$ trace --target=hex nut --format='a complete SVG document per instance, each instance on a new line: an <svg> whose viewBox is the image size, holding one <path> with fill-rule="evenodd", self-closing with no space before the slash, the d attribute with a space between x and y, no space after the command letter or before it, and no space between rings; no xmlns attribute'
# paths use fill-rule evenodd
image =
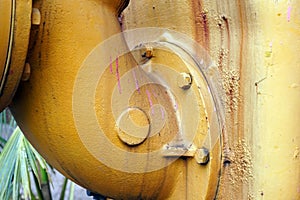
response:
<svg viewBox="0 0 300 200"><path fill-rule="evenodd" d="M201 148L196 151L195 158L197 163L201 165L205 165L209 163L210 159L210 154L208 149L204 147Z"/></svg>
<svg viewBox="0 0 300 200"><path fill-rule="evenodd" d="M181 74L177 77L177 81L178 87L182 88L182 89L186 90L190 89L190 88L192 84L192 78L191 74L187 73L179 73Z"/></svg>
<svg viewBox="0 0 300 200"><path fill-rule="evenodd" d="M144 53L144 57L148 58L149 59L153 57L153 48L151 47L146 47L146 49Z"/></svg>
<svg viewBox="0 0 300 200"><path fill-rule="evenodd" d="M41 21L41 14L39 10L40 9L34 8L32 10L32 17L31 22L32 20L32 25L40 25Z"/></svg>

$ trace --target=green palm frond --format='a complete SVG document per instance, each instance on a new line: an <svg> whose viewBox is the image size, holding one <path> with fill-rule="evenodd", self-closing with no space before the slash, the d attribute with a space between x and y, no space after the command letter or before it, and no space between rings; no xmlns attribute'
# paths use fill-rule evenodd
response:
<svg viewBox="0 0 300 200"><path fill-rule="evenodd" d="M40 174L41 169L47 169L47 165L45 161L30 144L26 139L19 128L17 127L10 138L7 142L0 156L0 189L1 187L0 196L0 200L20 199L20 193L21 189L25 199L32 199L33 194L32 193L30 175L31 171L36 178L40 186L41 182L39 172Z"/></svg>
<svg viewBox="0 0 300 200"><path fill-rule="evenodd" d="M4 125L9 125L10 127L14 127L14 129L17 125L16 122L11 114L10 110L8 108L4 110L0 113L0 122L1 126ZM1 128L1 133L2 131L2 126Z"/></svg>
<svg viewBox="0 0 300 200"><path fill-rule="evenodd" d="M4 111L0 113L0 150L2 150L6 143L12 132L16 127L17 126L15 121L10 112L9 109L5 109Z"/></svg>
<svg viewBox="0 0 300 200"><path fill-rule="evenodd" d="M62 188L62 189L59 200L64 200L66 196L67 192L67 187L68 183L70 183L69 194L69 200L74 200L75 188L75 183L71 181L67 178L65 176L64 182Z"/></svg>
<svg viewBox="0 0 300 200"><path fill-rule="evenodd" d="M3 148L7 141L3 138L0 136L0 147Z"/></svg>
<svg viewBox="0 0 300 200"><path fill-rule="evenodd" d="M16 122L8 109L6 109L0 113L0 200L22 199L41 200L51 200L52 196L50 188L50 183L52 183L50 174L48 173L48 169L52 169L26 139L21 130L17 126ZM69 193L69 200L74 200L74 192L75 184L66 178L61 193L61 198L62 200L66 198L67 193ZM70 183L70 186L67 190L67 184Z"/></svg>
<svg viewBox="0 0 300 200"><path fill-rule="evenodd" d="M75 187L75 183L73 182L71 182L70 191L69 196L69 200L74 200L74 195Z"/></svg>

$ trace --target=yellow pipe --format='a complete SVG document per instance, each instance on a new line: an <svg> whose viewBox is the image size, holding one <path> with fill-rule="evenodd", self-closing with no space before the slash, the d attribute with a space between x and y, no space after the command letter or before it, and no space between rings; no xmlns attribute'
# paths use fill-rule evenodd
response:
<svg viewBox="0 0 300 200"><path fill-rule="evenodd" d="M48 161L56 168L71 179L85 187L100 194L117 199L153 198L166 199L172 192L176 181L182 172L180 167L185 163L179 160L167 167L154 170L147 170L149 163L147 159L135 164L139 169L144 169L143 173L136 173L127 169L126 155L122 157L109 148L102 151L110 155L110 161L119 165L115 168L102 162L89 149L96 151L105 145L104 141L100 139L96 127L92 126L91 120L85 118L86 114L75 116L79 113L74 112L74 104L78 106L79 110L88 105L83 102L78 104L74 103L74 89L80 70L94 48L111 36L120 32L120 28L117 16L122 6L126 5L126 1L112 1L74 0L71 5L69 0L45 0L34 2L33 7L41 11L41 25L32 28L28 57L28 62L31 66L31 76L29 81L21 83L17 94L10 108L22 130L30 141ZM110 96L118 83L115 75L111 76L109 66L97 85L95 106L88 107L96 111L97 116L106 136L111 143L127 152L146 153L161 146L165 142L176 135L178 131L174 116L170 115L165 129L153 140L145 142L141 147L132 148L121 142L117 133L114 116L112 116ZM147 99L148 91L157 91L160 97L155 97L152 101L168 102L169 98L160 86L151 85L140 89L142 96L134 97L131 104L141 101L140 108L150 110ZM136 63L130 53L120 57L118 61L113 62L114 70L116 65L120 65L119 72L121 77L128 71L136 67ZM142 112L132 113L132 118L141 125L148 122L141 117ZM122 39L110 48L120 49L127 48L126 43ZM88 80L78 85L82 88L90 89L92 81ZM83 125L84 133L78 133L78 122L88 122ZM173 54L173 58L179 61L174 63L179 66L184 66L181 60ZM172 105L166 104L165 109L170 111L174 109ZM143 71L138 69L136 73L143 76ZM78 97L89 95L83 91ZM111 56L102 51L100 56ZM208 124L204 123L202 129L206 130ZM99 64L92 61L92 65ZM201 113L205 112L201 106ZM196 85L193 90L198 90Z"/></svg>
<svg viewBox="0 0 300 200"><path fill-rule="evenodd" d="M0 41L0 75L1 79L0 84L0 109L1 111L10 104L16 91L23 73L24 66L28 48L29 38L31 23L31 19L32 1L30 0L19 1L13 0L8 1L0 1L0 11L1 15L0 18L2 27L0 32L1 36Z"/></svg>
<svg viewBox="0 0 300 200"><path fill-rule="evenodd" d="M295 1L230 1L225 4L220 2L178 0L170 2L156 0L132 1L123 16L123 29L155 26L169 28L188 35L207 49L217 66L222 77L221 83L225 94L226 123L223 132L223 165L218 193L218 199L299 199L299 139L297 126L299 122L299 58L297 54L299 50L299 13L295 11L300 5ZM142 173L132 173L124 160L115 154L114 149L106 148L105 152L111 155L111 162L119 165L117 169L103 163L89 149L98 150L100 141L90 115L83 112L87 108L96 111L96 116L108 139L116 146L128 152L141 153L157 148L164 142L156 138L151 142L146 141L138 147L130 147L122 142L120 138L129 143L140 143L135 136L126 138L119 134L115 122L110 95L118 94L118 81L116 77L111 77L109 65L96 85L92 85L93 73L90 81L82 82L78 79L78 73L90 64L96 64L100 59L95 56L96 46L121 30L116 17L128 2L119 0L109 1L76 0L71 3L66 0L59 1L39 0L33 6L41 11L41 25L32 27L30 49L28 60L32 68L32 73L29 81L22 83L11 107L18 122L30 141L50 163L71 179L92 190L113 198L120 199L154 198L159 199L212 199L215 195L218 181L220 148L217 144L212 151L213 157L209 165L201 168L190 158L178 160L166 168ZM173 51L157 50L154 56L149 53L144 55L152 57L152 63L172 65L174 71L179 72L191 69ZM124 54L118 59L120 77L137 66L130 54ZM139 89L143 97L136 95L129 102L129 106L139 102L142 109L149 109L147 87ZM166 130L162 131L161 135L167 135L166 140L176 135L179 128L174 116L171 116ZM140 110L131 109L129 116L140 126L147 125L148 121ZM95 86L95 100L87 101L83 97ZM171 101L168 94L154 99L152 103ZM120 37L116 49L126 49L126 43ZM202 145L203 137L200 133L195 138L195 145ZM204 119L198 129L204 132L209 128ZM85 132L78 134L78 122L85 123L87 127L81 127ZM74 99L74 86L76 82L81 90ZM204 117L206 112L199 100L200 112ZM109 60L109 54L102 52L99 56ZM151 89L162 92L162 88L151 85ZM137 73L147 78L141 69L137 68ZM125 102L117 98L117 107ZM174 108L166 103L165 108L172 111ZM144 164L138 163L138 167L142 168ZM193 85L192 92L197 89ZM111 64L116 67L115 61Z"/></svg>
<svg viewBox="0 0 300 200"><path fill-rule="evenodd" d="M6 2L2 2L0 9L0 18L2 26L2 27L0 31L1 38L0 45L0 66L5 66L6 64L7 53L9 45L10 33L12 10L12 1L4 1ZM4 71L4 67L2 68L0 72L1 76L3 76Z"/></svg>
<svg viewBox="0 0 300 200"><path fill-rule="evenodd" d="M256 98L255 113L257 117L253 120L256 125L253 130L257 133L253 138L254 145L258 147L254 155L254 177L258 182L253 186L256 192L253 198L278 199L299 199L300 195L300 160L299 155L300 139L299 135L300 111L300 64L299 66L300 59L298 55L300 50L300 34L299 21L300 13L296 11L300 8L300 1L279 1L276 3L270 1L256 4L261 12L259 17L263 19L260 24L263 33L259 39L263 48L260 52L261 65L258 66L255 74L256 78L256 89L255 94Z"/></svg>
<svg viewBox="0 0 300 200"><path fill-rule="evenodd" d="M182 0L169 1L151 0L131 1L130 6L124 11L123 30L150 26L169 28L188 35L205 47L215 62L222 76L220 81L226 94L222 97L225 103L226 123L223 133L223 165L218 193L218 199L299 199L299 185L300 181L299 170L300 163L299 154L299 109L300 105L299 78L300 74L299 67L299 19L300 15L299 11L300 1L272 1L247 0L235 1L214 1Z"/></svg>

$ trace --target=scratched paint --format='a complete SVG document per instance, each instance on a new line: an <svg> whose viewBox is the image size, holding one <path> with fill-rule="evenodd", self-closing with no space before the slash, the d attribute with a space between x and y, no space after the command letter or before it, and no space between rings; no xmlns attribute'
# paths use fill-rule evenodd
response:
<svg viewBox="0 0 300 200"><path fill-rule="evenodd" d="M287 17L287 21L290 22L291 18L291 16L292 6L290 5L288 6Z"/></svg>
<svg viewBox="0 0 300 200"><path fill-rule="evenodd" d="M153 105L153 103L151 97L151 92L150 94L149 90L146 90L146 92L148 99L151 110L151 113L154 114Z"/></svg>
<svg viewBox="0 0 300 200"><path fill-rule="evenodd" d="M118 88L120 95L122 93L121 86L120 76L119 71L119 59L117 56L116 61L116 75L118 83Z"/></svg>
<svg viewBox="0 0 300 200"><path fill-rule="evenodd" d="M155 98L159 98L158 97L157 93L153 90L152 89L152 93Z"/></svg>
<svg viewBox="0 0 300 200"><path fill-rule="evenodd" d="M165 118L165 112L163 108L160 108L162 120L166 119Z"/></svg>
<svg viewBox="0 0 300 200"><path fill-rule="evenodd" d="M176 112L177 110L178 112L178 103L176 101L174 107Z"/></svg>
<svg viewBox="0 0 300 200"><path fill-rule="evenodd" d="M135 71L133 69L132 73L135 81L136 90L140 93L140 89L138 79L137 79Z"/></svg>
<svg viewBox="0 0 300 200"><path fill-rule="evenodd" d="M111 74L113 74L113 70L112 57L110 55L110 70Z"/></svg>

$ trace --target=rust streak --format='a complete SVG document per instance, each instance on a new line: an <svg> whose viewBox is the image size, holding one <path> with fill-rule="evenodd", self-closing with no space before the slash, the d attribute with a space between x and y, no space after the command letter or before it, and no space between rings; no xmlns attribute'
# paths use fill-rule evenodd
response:
<svg viewBox="0 0 300 200"><path fill-rule="evenodd" d="M199 43L205 47L205 49L209 50L210 36L209 25L207 13L208 12L203 9L203 3L199 0L193 0L192 3L192 7L194 15L195 21L195 40Z"/></svg>
<svg viewBox="0 0 300 200"><path fill-rule="evenodd" d="M243 56L242 56L244 45L244 19L242 11L243 7L241 4L241 0L238 0L239 4L238 2L239 9L240 21L241 30L240 28L241 32L241 38L240 53L240 69L242 72L243 62Z"/></svg>
<svg viewBox="0 0 300 200"><path fill-rule="evenodd" d="M244 110L243 103L244 101L242 97L243 97L244 89L243 90L243 81L244 81L242 77L243 77L243 56L245 45L244 46L245 28L245 23L247 23L243 20L247 20L244 18L243 11L245 12L245 8L243 4L242 6L242 1L240 0L238 0L239 11L240 19L240 23L241 29L240 27L241 33L241 40L240 51L239 70L240 84L242 85L239 89L240 103L238 111L238 118L239 122L238 129L238 136L241 137L244 135L244 124L243 126L244 120Z"/></svg>
<svg viewBox="0 0 300 200"><path fill-rule="evenodd" d="M230 56L229 54L230 52L230 45L231 47L230 42L230 38L231 36L230 31L228 18L224 15L222 17L223 21L224 19L227 34L228 42L227 40L228 55L228 65L230 62L230 58L229 60Z"/></svg>

